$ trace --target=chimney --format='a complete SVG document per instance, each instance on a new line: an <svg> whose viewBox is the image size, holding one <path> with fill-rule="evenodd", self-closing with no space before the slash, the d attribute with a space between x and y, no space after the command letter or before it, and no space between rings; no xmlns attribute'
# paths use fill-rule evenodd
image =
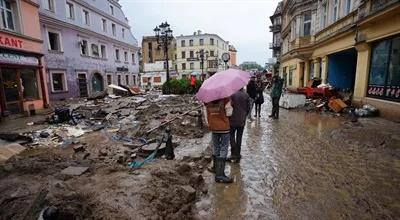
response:
<svg viewBox="0 0 400 220"><path fill-rule="evenodd" d="M197 31L198 35L201 35L203 33L201 32L203 31L199 30Z"/></svg>

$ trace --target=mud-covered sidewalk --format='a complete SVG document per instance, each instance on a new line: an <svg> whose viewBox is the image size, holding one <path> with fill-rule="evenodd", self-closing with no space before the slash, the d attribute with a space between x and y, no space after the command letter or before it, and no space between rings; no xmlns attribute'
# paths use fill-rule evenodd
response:
<svg viewBox="0 0 400 220"><path fill-rule="evenodd" d="M268 118L266 114L269 103L264 106L264 115L259 119L246 125L242 149L243 158L240 164L230 164L231 175L235 178L235 183L228 185L214 184L212 175L206 172L204 174L209 191L196 205L199 219L381 219L400 219L400 124L392 122L379 118L360 118L358 123L351 123L349 118L309 113L300 110L282 111L279 121Z"/></svg>

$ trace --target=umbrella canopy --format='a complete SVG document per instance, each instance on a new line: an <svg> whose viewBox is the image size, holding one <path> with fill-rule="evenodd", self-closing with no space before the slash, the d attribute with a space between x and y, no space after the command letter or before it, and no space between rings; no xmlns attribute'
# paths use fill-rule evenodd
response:
<svg viewBox="0 0 400 220"><path fill-rule="evenodd" d="M250 73L236 69L227 69L229 70L222 71L215 74L208 79L204 81L204 82L200 88L198 93L196 94L196 98L201 101L206 103L220 99L229 97L240 89L247 85L249 81L250 77Z"/></svg>

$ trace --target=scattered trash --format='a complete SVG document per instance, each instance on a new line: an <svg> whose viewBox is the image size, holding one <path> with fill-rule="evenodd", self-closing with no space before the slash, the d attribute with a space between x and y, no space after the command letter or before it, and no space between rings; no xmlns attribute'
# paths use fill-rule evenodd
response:
<svg viewBox="0 0 400 220"><path fill-rule="evenodd" d="M34 124L34 122L28 122L27 125L29 126L33 126Z"/></svg>
<svg viewBox="0 0 400 220"><path fill-rule="evenodd" d="M81 175L88 170L89 167L86 167L70 166L61 171L62 174L74 176L79 176Z"/></svg>
<svg viewBox="0 0 400 220"><path fill-rule="evenodd" d="M367 104L365 106L364 104L362 108L355 109L355 114L360 117L371 117L378 116L379 114L379 110L375 107L371 105Z"/></svg>

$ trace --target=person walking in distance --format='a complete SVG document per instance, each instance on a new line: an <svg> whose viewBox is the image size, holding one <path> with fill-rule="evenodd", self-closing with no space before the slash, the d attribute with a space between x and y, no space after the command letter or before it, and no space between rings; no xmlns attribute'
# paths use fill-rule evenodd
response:
<svg viewBox="0 0 400 220"><path fill-rule="evenodd" d="M263 94L265 87L264 83L261 78L261 74L258 74L255 82L256 88L255 108L255 117L260 117L261 111L261 106L264 102L264 98Z"/></svg>
<svg viewBox="0 0 400 220"><path fill-rule="evenodd" d="M191 78L191 84L192 90L192 94L195 94L196 90L196 85L197 79L195 75L192 75Z"/></svg>
<svg viewBox="0 0 400 220"><path fill-rule="evenodd" d="M250 108L248 116L249 121L250 120L252 120L252 111L254 104L254 103L256 96L256 91L255 76L252 76L247 86L246 87L246 91L249 97L250 103Z"/></svg>
<svg viewBox="0 0 400 220"><path fill-rule="evenodd" d="M213 157L213 166L210 170L215 172L215 182L226 183L232 183L233 179L225 175L225 165L228 152L228 148L230 137L230 125L229 118L232 114L233 109L229 98L209 102L205 104L206 121L208 126L212 133Z"/></svg>
<svg viewBox="0 0 400 220"><path fill-rule="evenodd" d="M282 93L283 83L283 79L278 76L279 75L275 75L272 80L272 87L270 97L271 95L272 103L272 111L270 115L268 116L277 119L279 119L279 101Z"/></svg>
<svg viewBox="0 0 400 220"><path fill-rule="evenodd" d="M241 158L241 151L242 137L247 116L250 110L250 99L247 93L244 92L242 88L231 96L231 100L233 109L232 115L230 118L230 137L231 153L231 157L227 160L234 163L239 163Z"/></svg>

